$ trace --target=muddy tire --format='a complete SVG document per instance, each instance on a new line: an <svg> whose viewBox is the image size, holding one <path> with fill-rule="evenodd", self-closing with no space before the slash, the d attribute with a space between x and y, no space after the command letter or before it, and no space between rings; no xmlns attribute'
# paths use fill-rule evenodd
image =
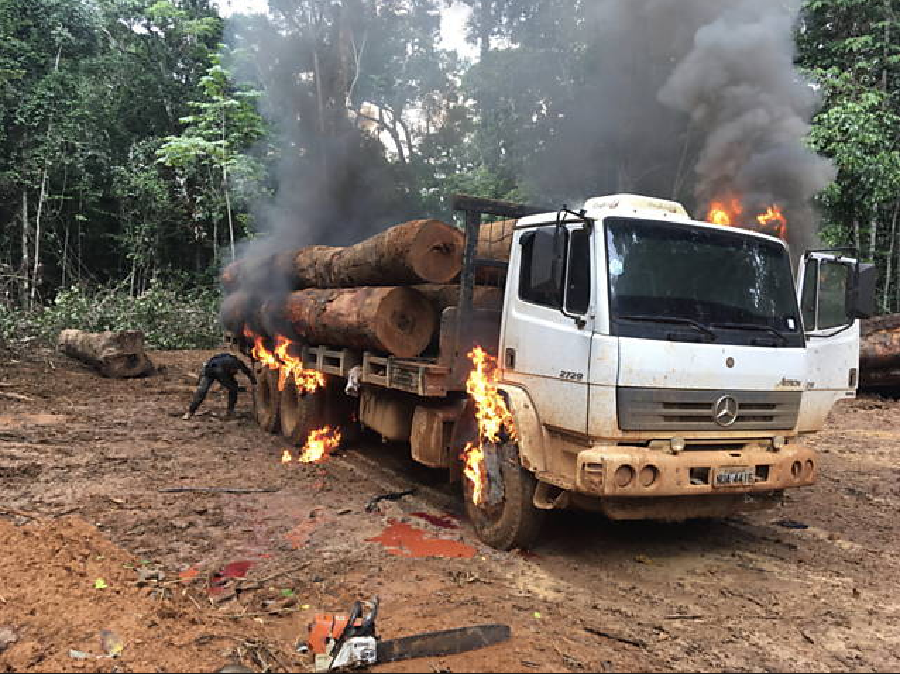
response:
<svg viewBox="0 0 900 674"><path fill-rule="evenodd" d="M504 499L498 506L479 506L474 503L472 497L472 483L468 478L462 477L464 503L467 514L480 540L492 547L501 550L509 550L517 548L529 548L537 539L546 514L532 504L537 482L532 473L522 468L517 461L503 460L501 464L501 472L504 484Z"/></svg>
<svg viewBox="0 0 900 674"><path fill-rule="evenodd" d="M341 447L345 448L353 445L358 442L361 436L361 427L358 420L359 410L359 399L346 394L345 390L346 384L346 379L335 376L327 376L324 394L325 398L325 411L324 415L325 423L334 428L339 428L341 432Z"/></svg>
<svg viewBox="0 0 900 674"><path fill-rule="evenodd" d="M277 433L279 429L281 393L278 389L278 372L264 367L256 373L257 382L254 393L255 414L257 423L263 429L271 433Z"/></svg>
<svg viewBox="0 0 900 674"><path fill-rule="evenodd" d="M301 393L292 378L286 384L281 396L280 406L281 428L283 437L291 444L297 446L303 446L306 442L311 431L321 428L325 425L325 392L322 388L312 393Z"/></svg>

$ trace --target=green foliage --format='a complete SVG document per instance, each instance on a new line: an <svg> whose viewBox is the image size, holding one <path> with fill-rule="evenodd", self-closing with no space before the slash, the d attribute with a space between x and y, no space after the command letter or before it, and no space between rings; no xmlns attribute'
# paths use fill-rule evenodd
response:
<svg viewBox="0 0 900 674"><path fill-rule="evenodd" d="M218 322L219 293L214 289L193 287L183 282L153 283L148 290L137 297L131 297L127 288L116 286L100 289L92 289L76 286L60 291L51 305L29 312L0 305L0 341L15 346L16 342L25 339L38 339L52 345L61 330L71 328L94 331L137 329L143 331L148 348L168 349L211 348L221 343L222 332Z"/></svg>

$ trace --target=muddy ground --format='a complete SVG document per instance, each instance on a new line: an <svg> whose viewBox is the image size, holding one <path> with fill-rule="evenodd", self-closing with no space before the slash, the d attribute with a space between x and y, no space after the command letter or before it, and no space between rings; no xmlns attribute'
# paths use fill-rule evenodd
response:
<svg viewBox="0 0 900 674"><path fill-rule="evenodd" d="M612 524L595 515L554 514L541 543L528 552L499 553L479 545L441 476L403 460L403 448L369 440L320 466L281 465L282 442L253 426L249 396L242 395L237 420L221 420L224 398L215 393L192 421L181 421L204 352L155 352L151 357L164 371L142 380L104 380L73 361L49 352L0 358L0 671L212 671L230 661L241 661L258 671L306 670L310 660L294 650L314 611L347 609L354 599L381 597L380 635L386 639L422 631L497 621L512 625L513 640L478 652L375 666L374 671L897 671L900 666L900 558L899 403L869 397L843 403L814 443L822 453L821 478L817 486L790 494L780 509L713 522L678 524ZM411 525L428 537L455 541L435 544L439 552L462 556L412 558L371 540L395 523ZM366 513L365 506L375 494L416 486L419 493ZM173 487L228 487L272 490L248 494L159 492Z"/></svg>

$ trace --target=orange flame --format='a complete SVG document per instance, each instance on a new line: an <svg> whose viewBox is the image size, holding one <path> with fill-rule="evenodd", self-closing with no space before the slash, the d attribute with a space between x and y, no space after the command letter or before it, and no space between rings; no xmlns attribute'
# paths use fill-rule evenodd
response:
<svg viewBox="0 0 900 674"><path fill-rule="evenodd" d="M245 337L253 340L254 346L251 352L252 357L268 368L279 372L278 387L279 391L283 391L289 378L293 378L297 387L306 393L311 393L325 385L325 377L320 371L309 369L304 369L302 359L289 354L289 350L293 343L291 340L281 335L275 335L275 351L270 351L266 348L262 337L245 328L244 333Z"/></svg>
<svg viewBox="0 0 900 674"><path fill-rule="evenodd" d="M341 440L341 434L339 429L333 429L328 426L323 427L323 428L311 431L308 437L306 444L297 457L297 461L303 463L317 463L322 461L336 449L338 448Z"/></svg>
<svg viewBox="0 0 900 674"><path fill-rule="evenodd" d="M777 236L782 239L786 239L787 229L787 220L778 204L771 204L764 213L755 216L755 223L751 221L744 222L742 216L745 210L740 199L732 194L712 201L707 214L706 221L716 225L725 226L745 227Z"/></svg>
<svg viewBox="0 0 900 674"><path fill-rule="evenodd" d="M284 464L290 463L293 459L292 453L286 448L283 452L281 459L281 463Z"/></svg>
<svg viewBox="0 0 900 674"><path fill-rule="evenodd" d="M706 220L711 223L722 226L731 226L735 224L743 212L743 206L740 200L734 196L729 196L719 200L715 200L711 203Z"/></svg>
<svg viewBox="0 0 900 674"><path fill-rule="evenodd" d="M500 396L497 386L500 376L496 361L479 346L474 348L468 355L474 365L474 369L470 372L466 385L467 391L474 402L479 434L479 441L477 446L471 443L466 447L461 456L464 466L464 474L471 482L473 486L472 500L476 504L481 504L487 480L487 476L484 464L485 455L483 442L500 443L507 439L513 440L517 437L514 421L504 399Z"/></svg>
<svg viewBox="0 0 900 674"><path fill-rule="evenodd" d="M780 208L776 203L767 208L767 212L756 217L759 224L773 229L778 237L784 239L787 232L787 221Z"/></svg>
<svg viewBox="0 0 900 674"><path fill-rule="evenodd" d="M464 466L463 472L466 478L469 479L473 487L472 500L476 505L481 503L483 499L483 492L487 479L484 466L484 452L481 448L469 443L466 447L462 455Z"/></svg>

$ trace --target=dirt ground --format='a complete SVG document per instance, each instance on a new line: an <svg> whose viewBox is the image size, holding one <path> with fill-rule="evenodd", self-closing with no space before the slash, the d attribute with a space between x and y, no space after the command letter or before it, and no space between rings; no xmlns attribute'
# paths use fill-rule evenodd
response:
<svg viewBox="0 0 900 674"><path fill-rule="evenodd" d="M380 596L379 634L385 639L436 629L495 622L511 625L512 641L468 654L379 665L373 672L545 671L897 671L900 666L900 599L898 544L900 403L868 397L842 403L814 444L822 452L821 479L815 487L789 494L782 508L719 521L681 524L612 524L592 514L555 513L542 540L531 552L500 553L481 546L460 514L458 499L438 473L415 466L403 457L404 447L368 441L318 466L281 465L282 441L254 427L249 396L241 395L237 420L221 420L225 397L214 393L193 421L180 420L206 352L155 352L150 355L163 372L141 380L105 380L78 364L50 352L0 358L0 671L211 671L237 660L257 671L308 671L310 659L295 650L316 610L345 610L357 599ZM388 547L373 539L396 523L410 525L427 537L455 541L430 545L458 557L409 557L410 547ZM419 492L367 513L365 506L374 495L415 487ZM178 487L224 487L267 491L236 494L158 491Z"/></svg>

